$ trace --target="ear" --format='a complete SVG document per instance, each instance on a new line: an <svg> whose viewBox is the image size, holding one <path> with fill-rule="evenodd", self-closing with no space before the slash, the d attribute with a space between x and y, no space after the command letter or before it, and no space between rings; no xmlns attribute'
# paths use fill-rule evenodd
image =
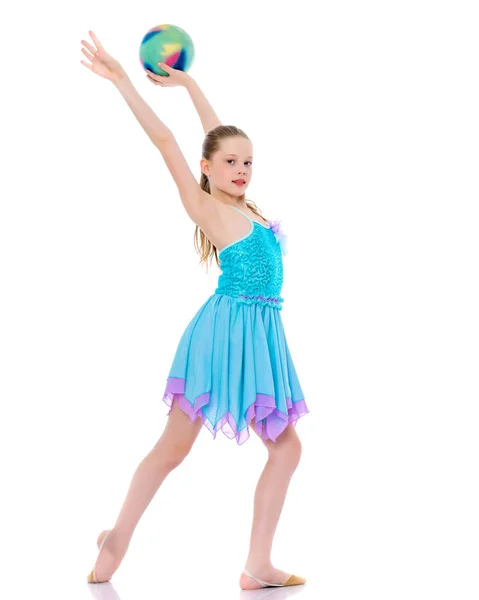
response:
<svg viewBox="0 0 479 600"><path fill-rule="evenodd" d="M203 173L207 176L210 176L210 171L209 167L208 162L206 159L202 158L200 162L200 166L202 173Z"/></svg>

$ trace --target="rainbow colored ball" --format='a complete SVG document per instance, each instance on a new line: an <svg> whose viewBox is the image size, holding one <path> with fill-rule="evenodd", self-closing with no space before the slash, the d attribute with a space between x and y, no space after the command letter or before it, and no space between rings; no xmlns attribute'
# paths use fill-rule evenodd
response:
<svg viewBox="0 0 479 600"><path fill-rule="evenodd" d="M169 24L163 24L152 28L144 36L140 46L140 61L144 69L147 69L158 75L166 76L168 75L164 70L159 67L158 62L162 62L175 69L186 71L190 68L193 61L195 52L193 43L191 38L182 28Z"/></svg>

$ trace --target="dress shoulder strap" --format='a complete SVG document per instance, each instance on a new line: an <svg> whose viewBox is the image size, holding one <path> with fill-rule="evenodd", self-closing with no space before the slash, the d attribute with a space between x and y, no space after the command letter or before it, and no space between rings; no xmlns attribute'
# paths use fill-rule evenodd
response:
<svg viewBox="0 0 479 600"><path fill-rule="evenodd" d="M251 222L253 222L253 220L247 215L242 211L236 207L232 206L228 204L227 206L234 210L235 210L241 214Z"/></svg>

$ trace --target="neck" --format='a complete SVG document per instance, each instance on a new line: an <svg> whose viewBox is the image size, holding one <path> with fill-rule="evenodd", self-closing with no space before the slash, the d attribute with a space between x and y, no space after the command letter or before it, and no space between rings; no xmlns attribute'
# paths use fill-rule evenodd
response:
<svg viewBox="0 0 479 600"><path fill-rule="evenodd" d="M233 206L241 207L245 208L247 207L245 194L239 197L237 196L233 196L213 187L210 192L212 196L220 201L225 204L229 204Z"/></svg>
<svg viewBox="0 0 479 600"><path fill-rule="evenodd" d="M221 203L233 206L240 208L247 208L247 202L245 197L243 196L240 198L231 197L227 198L221 197L214 195L215 198L218 199Z"/></svg>

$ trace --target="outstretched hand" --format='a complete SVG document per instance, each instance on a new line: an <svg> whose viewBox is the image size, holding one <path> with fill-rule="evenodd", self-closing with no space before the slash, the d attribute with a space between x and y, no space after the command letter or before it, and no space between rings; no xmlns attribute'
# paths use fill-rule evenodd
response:
<svg viewBox="0 0 479 600"><path fill-rule="evenodd" d="M161 69L167 72L167 76L158 75L147 69L146 68L147 77L153 84L165 87L185 86L190 77L186 72L171 67L160 61L158 65Z"/></svg>
<svg viewBox="0 0 479 600"><path fill-rule="evenodd" d="M107 53L94 33L91 30L89 33L94 45L82 39L83 46L82 51L89 62L82 60L80 63L98 75L115 83L121 80L126 74L120 63Z"/></svg>

